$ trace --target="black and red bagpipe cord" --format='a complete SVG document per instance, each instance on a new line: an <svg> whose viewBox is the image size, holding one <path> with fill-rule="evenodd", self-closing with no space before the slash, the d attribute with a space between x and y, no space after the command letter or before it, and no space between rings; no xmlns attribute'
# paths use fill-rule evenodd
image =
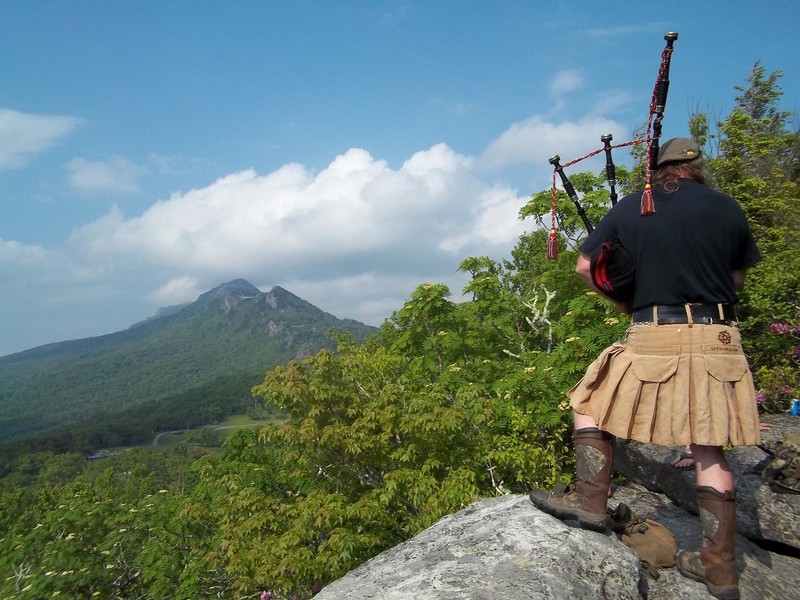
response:
<svg viewBox="0 0 800 600"><path fill-rule="evenodd" d="M557 198L556 175L559 169L555 168L552 175L551 198L551 228L548 240L548 247L547 258L556 260L558 251L557 222ZM562 170L605 151L608 148L604 147L593 151L584 156L559 166ZM610 146L611 149L625 147L643 143L648 140L644 139L638 139Z"/></svg>

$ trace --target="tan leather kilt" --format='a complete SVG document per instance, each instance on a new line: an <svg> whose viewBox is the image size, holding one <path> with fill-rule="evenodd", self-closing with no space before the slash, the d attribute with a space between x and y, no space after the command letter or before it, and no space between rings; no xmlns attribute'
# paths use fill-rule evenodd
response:
<svg viewBox="0 0 800 600"><path fill-rule="evenodd" d="M754 445L760 442L759 421L753 381L742 348L739 330L735 326L678 324L671 325L633 324L622 341L608 348L591 364L582 380L568 392L572 408L578 413L593 416L599 428L621 438L672 446L693 443L703 445Z"/></svg>

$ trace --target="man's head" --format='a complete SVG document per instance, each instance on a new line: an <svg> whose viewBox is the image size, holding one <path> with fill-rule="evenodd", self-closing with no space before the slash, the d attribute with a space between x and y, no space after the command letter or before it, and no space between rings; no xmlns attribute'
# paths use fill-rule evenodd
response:
<svg viewBox="0 0 800 600"><path fill-rule="evenodd" d="M693 140L686 138L671 138L660 147L653 177L653 184L657 185L672 179L685 178L693 179L705 185L707 178L707 174L699 145Z"/></svg>
<svg viewBox="0 0 800 600"><path fill-rule="evenodd" d="M657 160L657 167L661 167L667 164L677 162L685 162L695 160L701 157L701 153L700 148L696 142L687 138L672 138L664 143L659 150Z"/></svg>

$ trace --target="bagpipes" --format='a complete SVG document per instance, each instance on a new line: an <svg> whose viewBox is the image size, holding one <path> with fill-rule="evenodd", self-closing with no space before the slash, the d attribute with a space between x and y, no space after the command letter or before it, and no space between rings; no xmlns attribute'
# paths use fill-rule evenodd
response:
<svg viewBox="0 0 800 600"><path fill-rule="evenodd" d="M678 37L677 32L667 32L664 37L666 45L662 52L660 65L651 101L645 138L612 145L612 134L608 133L601 136L602 147L580 158L568 162L562 165L560 156L556 155L548 160L553 167L551 212L552 226L548 240L547 255L548 259L557 259L558 239L556 227L557 215L557 202L556 173L560 178L564 191L575 206L578 215L581 219L587 232L591 234L593 230L592 224L578 198L577 194L564 169L605 151L606 163L606 180L610 188L610 199L612 207L617 201L615 166L612 155L612 149L647 143L647 150L645 156L646 180L641 202L641 215L645 216L655 213L655 208L652 195L652 172L657 163L664 113L669 87L669 73L673 44Z"/></svg>

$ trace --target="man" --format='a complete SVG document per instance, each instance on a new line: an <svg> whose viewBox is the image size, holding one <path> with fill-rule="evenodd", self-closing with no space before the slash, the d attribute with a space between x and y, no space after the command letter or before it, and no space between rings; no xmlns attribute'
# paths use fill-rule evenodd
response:
<svg viewBox="0 0 800 600"><path fill-rule="evenodd" d="M624 340L605 350L569 394L574 412L577 490L559 495L534 490L529 498L539 509L563 519L577 520L582 527L602 531L608 526L607 506L615 437L670 446L690 446L696 464L697 496L703 532L703 547L700 553L680 552L677 567L686 576L705 583L711 594L720 599L739 599L734 550L736 519L734 481L722 447L732 445L754 445L760 442L757 407L752 379L742 348L734 308L748 268L761 259L743 211L733 199L706 186L706 173L699 146L690 139L674 138L661 147L653 177L654 214L640 216L640 194L626 196L613 207L581 247L576 270L589 287L602 294L591 278L591 258L605 242L618 239L634 260L635 272L632 295L625 300L607 298L633 319Z"/></svg>

